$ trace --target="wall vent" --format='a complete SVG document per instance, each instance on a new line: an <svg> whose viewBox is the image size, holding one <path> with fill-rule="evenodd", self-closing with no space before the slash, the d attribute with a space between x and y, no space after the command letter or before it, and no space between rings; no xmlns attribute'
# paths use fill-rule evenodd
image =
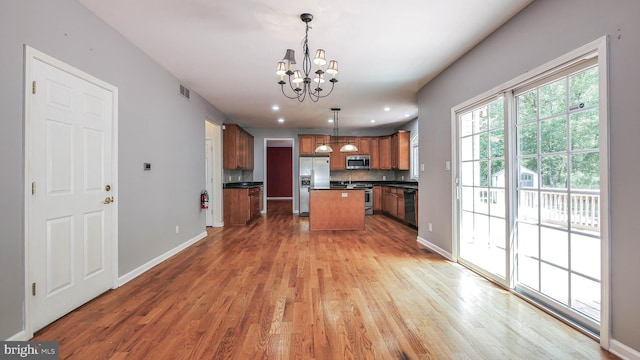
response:
<svg viewBox="0 0 640 360"><path fill-rule="evenodd" d="M185 85L180 84L180 94L185 97L185 98L190 99L190 90L184 86Z"/></svg>

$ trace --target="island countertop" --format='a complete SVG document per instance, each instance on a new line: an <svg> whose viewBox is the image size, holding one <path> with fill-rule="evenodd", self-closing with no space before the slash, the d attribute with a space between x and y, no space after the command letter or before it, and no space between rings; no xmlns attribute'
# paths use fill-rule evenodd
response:
<svg viewBox="0 0 640 360"><path fill-rule="evenodd" d="M364 191L360 189L310 189L309 210L309 214L310 230L355 230L364 229L365 212L364 207Z"/></svg>

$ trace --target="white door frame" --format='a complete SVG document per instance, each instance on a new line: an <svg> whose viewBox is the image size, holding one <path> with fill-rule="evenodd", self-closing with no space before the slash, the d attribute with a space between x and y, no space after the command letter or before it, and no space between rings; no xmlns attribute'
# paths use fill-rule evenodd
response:
<svg viewBox="0 0 640 360"><path fill-rule="evenodd" d="M296 151L294 138L265 138L263 146L263 206L262 213L267 213L267 146L269 141L291 141L292 157L292 201L292 205L293 213L296 213L296 207L297 201L296 192L297 194L296 183L296 172L295 157Z"/></svg>
<svg viewBox="0 0 640 360"><path fill-rule="evenodd" d="M30 211L29 204L30 191L31 187L30 182L31 177L30 168L32 139L31 134L30 108L32 104L30 95L32 90L32 62L36 59L113 93L113 106L112 165L112 193L116 200L118 199L118 121L118 89L114 86L33 48L25 44L24 48L25 69L24 76L25 82L24 91L24 122L25 126L24 139L24 255L25 306L24 311L24 334L25 340L33 338L31 288L29 254L29 215ZM112 288L116 288L118 283L118 201L112 203L112 255L113 281Z"/></svg>

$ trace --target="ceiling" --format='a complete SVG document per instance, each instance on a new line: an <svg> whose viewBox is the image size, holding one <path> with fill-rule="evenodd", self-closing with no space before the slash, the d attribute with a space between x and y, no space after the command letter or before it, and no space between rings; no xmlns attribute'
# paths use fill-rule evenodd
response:
<svg viewBox="0 0 640 360"><path fill-rule="evenodd" d="M417 117L417 93L420 88L533 0L405 0L394 2L378 0L269 0L240 0L226 1L202 0L78 0L86 7L174 75L186 86L200 95L235 122L246 127L331 128L327 120L333 117L331 107L340 107L339 128L396 127ZM316 103L306 100L302 103L284 97L277 82L276 65L289 47L296 51L297 68L301 67L305 26L299 15L306 12L313 14L309 36L309 46L312 58L317 48L325 49L327 60L337 60L339 64L338 82L332 94ZM279 110L273 110L272 105L279 105Z"/></svg>

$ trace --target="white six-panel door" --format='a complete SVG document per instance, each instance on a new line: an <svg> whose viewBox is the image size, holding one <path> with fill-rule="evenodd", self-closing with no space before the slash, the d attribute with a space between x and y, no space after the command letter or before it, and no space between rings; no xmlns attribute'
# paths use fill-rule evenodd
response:
<svg viewBox="0 0 640 360"><path fill-rule="evenodd" d="M28 146L27 175L31 184L31 194L28 198L28 278L31 282L30 317L32 331L36 331L114 286L113 251L114 194L112 173L113 151L114 92L37 59L33 57L31 64L32 91L28 92Z"/></svg>

